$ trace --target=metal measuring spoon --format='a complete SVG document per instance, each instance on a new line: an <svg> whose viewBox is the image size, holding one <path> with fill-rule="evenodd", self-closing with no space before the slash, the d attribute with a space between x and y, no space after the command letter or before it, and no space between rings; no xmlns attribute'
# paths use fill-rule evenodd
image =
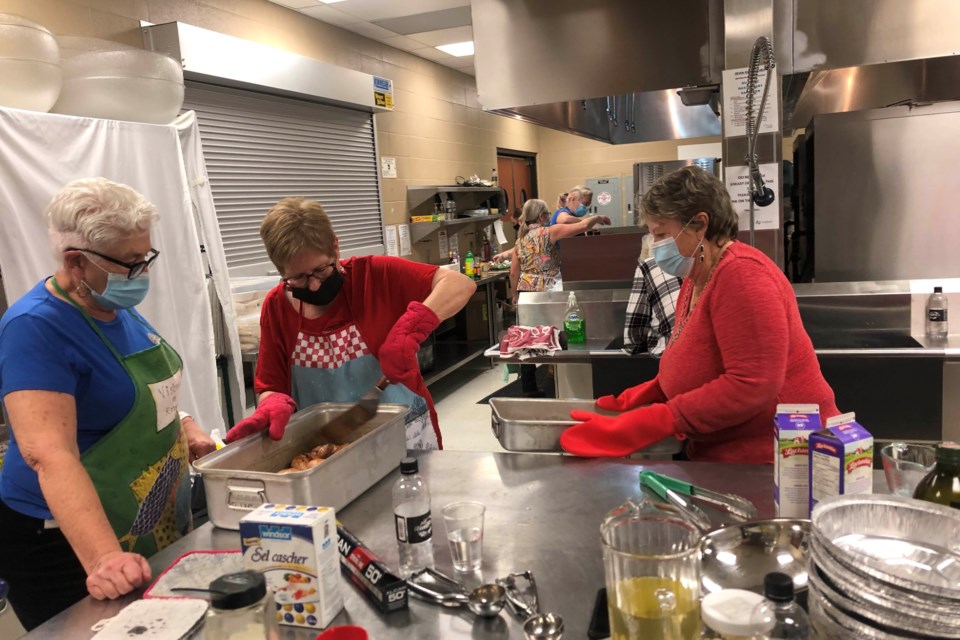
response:
<svg viewBox="0 0 960 640"><path fill-rule="evenodd" d="M538 594L535 580L531 571L509 574L506 578L497 580L497 584L504 588L507 602L513 612L523 621L524 634L527 640L558 640L562 637L564 628L562 619L559 615L551 613L541 613L539 609ZM530 602L523 598L516 584L516 578L523 578L528 581L531 597Z"/></svg>
<svg viewBox="0 0 960 640"><path fill-rule="evenodd" d="M432 569L426 569L412 575L407 581L408 587L412 594L445 607L455 608L466 604L470 611L479 617L490 618L498 616L506 601L506 594L504 588L497 584L490 584L480 585L467 594L460 583L445 575ZM423 585L419 580L425 578L434 582L431 586ZM451 589L443 592L439 589Z"/></svg>

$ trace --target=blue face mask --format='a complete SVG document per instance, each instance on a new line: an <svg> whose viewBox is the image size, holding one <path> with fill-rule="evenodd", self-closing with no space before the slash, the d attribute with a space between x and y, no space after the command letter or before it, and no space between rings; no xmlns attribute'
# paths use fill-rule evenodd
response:
<svg viewBox="0 0 960 640"><path fill-rule="evenodd" d="M98 293L87 285L93 299L102 307L109 310L125 309L133 307L141 303L147 295L149 288L149 273L144 273L132 279L128 279L126 275L108 272L107 285L102 293Z"/></svg>
<svg viewBox="0 0 960 640"><path fill-rule="evenodd" d="M577 217L581 217L585 216L588 212L587 207L581 203L576 208L572 213Z"/></svg>
<svg viewBox="0 0 960 640"><path fill-rule="evenodd" d="M680 252L675 239L680 233L676 236L655 242L651 246L651 251L658 267L666 274L682 278L688 277L695 263L693 256L683 256ZM681 233L689 223L681 229ZM703 243L701 239L698 247Z"/></svg>

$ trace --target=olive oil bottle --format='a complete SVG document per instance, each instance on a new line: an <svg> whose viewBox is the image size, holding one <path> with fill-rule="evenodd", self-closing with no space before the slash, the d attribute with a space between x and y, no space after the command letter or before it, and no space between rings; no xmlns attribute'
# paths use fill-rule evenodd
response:
<svg viewBox="0 0 960 640"><path fill-rule="evenodd" d="M936 446L935 454L936 464L929 474L922 479L915 490L914 498L944 505L960 509L960 444L949 442L942 442Z"/></svg>

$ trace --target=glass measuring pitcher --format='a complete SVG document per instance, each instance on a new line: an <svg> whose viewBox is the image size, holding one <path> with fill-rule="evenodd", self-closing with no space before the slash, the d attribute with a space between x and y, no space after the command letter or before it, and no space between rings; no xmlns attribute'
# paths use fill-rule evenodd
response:
<svg viewBox="0 0 960 640"><path fill-rule="evenodd" d="M611 637L616 640L692 640L701 638L700 601L699 548L700 530L671 506L644 499L638 501L630 500L609 513L600 527L609 607Z"/></svg>

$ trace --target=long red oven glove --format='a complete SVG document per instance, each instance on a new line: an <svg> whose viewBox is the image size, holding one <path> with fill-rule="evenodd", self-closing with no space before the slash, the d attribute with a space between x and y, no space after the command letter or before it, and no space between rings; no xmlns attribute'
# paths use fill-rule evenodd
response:
<svg viewBox="0 0 960 640"><path fill-rule="evenodd" d="M571 418L581 422L566 429L560 436L560 444L565 451L579 456L590 457L623 457L645 448L671 435L677 435L673 413L666 404L659 403L630 411L617 416L604 416L589 412L576 410L570 413Z"/></svg>
<svg viewBox="0 0 960 640"><path fill-rule="evenodd" d="M287 424L291 416L296 410L296 404L290 396L284 393L274 392L264 398L260 403L252 415L240 421L226 433L225 442L229 443L243 438L269 427L269 436L274 440L281 440Z"/></svg>
<svg viewBox="0 0 960 640"><path fill-rule="evenodd" d="M394 324L378 353L378 359L383 373L391 383L404 385L411 389L415 389L418 383L419 373L417 354L421 344L439 325L440 319L432 309L417 301L413 301L408 304L407 310Z"/></svg>
<svg viewBox="0 0 960 640"><path fill-rule="evenodd" d="M604 410L621 412L638 408L651 403L665 402L667 398L660 387L658 378L649 381L627 389L617 396L609 395L598 398L596 402L597 407Z"/></svg>

